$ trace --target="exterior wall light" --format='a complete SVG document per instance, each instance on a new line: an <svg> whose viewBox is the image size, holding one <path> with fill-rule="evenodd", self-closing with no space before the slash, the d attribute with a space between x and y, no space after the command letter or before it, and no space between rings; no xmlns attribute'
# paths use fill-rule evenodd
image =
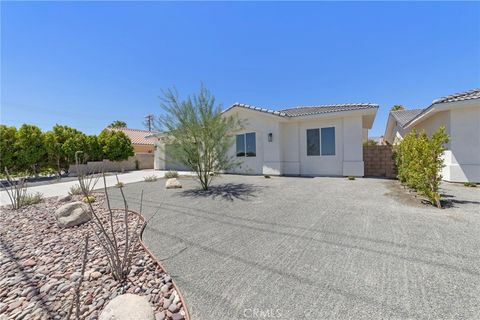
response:
<svg viewBox="0 0 480 320"><path fill-rule="evenodd" d="M273 133L268 133L268 142L272 142L273 140Z"/></svg>

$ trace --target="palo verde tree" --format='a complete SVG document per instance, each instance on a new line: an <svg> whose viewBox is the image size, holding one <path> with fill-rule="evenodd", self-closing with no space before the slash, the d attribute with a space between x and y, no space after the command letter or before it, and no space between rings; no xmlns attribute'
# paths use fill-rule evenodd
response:
<svg viewBox="0 0 480 320"><path fill-rule="evenodd" d="M228 150L234 142L232 133L241 127L239 121L231 117L223 116L221 112L221 106L215 104L215 97L202 85L199 93L188 97L184 100L180 100L175 89L170 89L163 92L161 107L164 112L163 116L158 117L156 128L165 133L165 143L168 149L168 157L177 162L187 166L194 171L203 189L207 190L215 174L236 165L234 158L228 156Z"/></svg>
<svg viewBox="0 0 480 320"><path fill-rule="evenodd" d="M116 161L127 160L129 157L134 155L133 147L130 138L120 131L104 129L98 137L98 141L101 147L102 147L102 151L105 157L106 158L112 161Z"/></svg>

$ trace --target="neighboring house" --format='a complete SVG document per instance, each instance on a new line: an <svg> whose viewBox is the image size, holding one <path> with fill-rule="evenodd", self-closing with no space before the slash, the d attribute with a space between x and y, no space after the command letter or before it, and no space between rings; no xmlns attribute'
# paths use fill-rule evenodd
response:
<svg viewBox="0 0 480 320"><path fill-rule="evenodd" d="M348 104L302 107L280 110L272 110L236 103L222 113L227 116L233 115L242 121L243 129L236 133L235 142L229 152L231 156L235 157L241 164L232 170L231 173L252 174L327 176L364 176L363 150L362 145L368 138L368 131L372 126L378 108L377 104ZM155 164L156 169L170 169L173 164L162 159L168 158L168 148L165 157L159 153L166 148L160 145L157 149Z"/></svg>
<svg viewBox="0 0 480 320"><path fill-rule="evenodd" d="M480 182L480 88L455 94L434 100L430 106L424 109L397 111L390 112L384 137L389 144L398 144L404 136L414 128L419 132L424 131L430 135L443 125L450 138L444 157L445 166L442 171L443 180L457 182Z"/></svg>
<svg viewBox="0 0 480 320"><path fill-rule="evenodd" d="M150 131L144 130L124 128L106 128L109 130L121 131L127 135L130 139L132 143L134 149L134 153L137 154L153 153L155 149L155 144L154 139L148 138L147 137L155 133Z"/></svg>

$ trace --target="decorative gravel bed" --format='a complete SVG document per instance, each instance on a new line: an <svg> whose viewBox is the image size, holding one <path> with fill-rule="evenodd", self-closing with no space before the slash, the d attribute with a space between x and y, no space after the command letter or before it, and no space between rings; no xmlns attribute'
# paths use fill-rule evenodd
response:
<svg viewBox="0 0 480 320"><path fill-rule="evenodd" d="M8 319L64 319L71 304L75 283L79 279L82 261L83 241L86 234L91 234L85 275L81 291L80 300L82 319L97 319L103 308L112 298L124 293L133 293L147 297L154 310L156 319L184 319L186 314L181 297L174 287L171 277L153 260L139 242L137 244L133 260L133 264L128 283L122 285L117 283L110 274L107 259L104 254L88 222L76 227L62 229L58 227L52 212L64 203L57 203L55 198L49 198L40 203L15 211L0 206L0 317L5 314ZM98 196L94 206L99 212L103 211L104 196ZM119 231L119 243L123 240L123 233ZM132 213L129 225L133 225L134 216Z"/></svg>

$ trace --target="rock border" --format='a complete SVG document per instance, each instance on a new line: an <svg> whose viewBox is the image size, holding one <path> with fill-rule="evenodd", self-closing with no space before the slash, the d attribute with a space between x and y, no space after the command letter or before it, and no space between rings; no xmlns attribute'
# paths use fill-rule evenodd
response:
<svg viewBox="0 0 480 320"><path fill-rule="evenodd" d="M129 212L134 214L138 216L141 220L142 224L139 235L139 242L143 248L148 254L155 263L161 268L163 272L169 275L170 274L163 265L150 250L143 240L143 234L145 229L147 225L147 222L144 216L140 213L134 210L128 209ZM191 320L190 314L187 305L183 296L179 288L172 276L172 286L176 291L181 302L185 312L185 317L184 315L185 320ZM120 210L124 211L124 209L111 208L114 210Z"/></svg>

